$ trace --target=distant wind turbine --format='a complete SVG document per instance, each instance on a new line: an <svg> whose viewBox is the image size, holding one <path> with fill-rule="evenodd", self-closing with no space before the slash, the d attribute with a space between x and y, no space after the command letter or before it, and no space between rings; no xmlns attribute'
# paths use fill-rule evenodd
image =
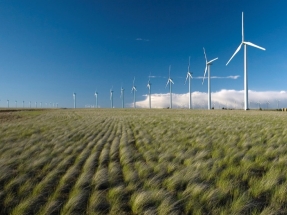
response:
<svg viewBox="0 0 287 215"><path fill-rule="evenodd" d="M125 88L121 87L121 93L120 97L122 100L122 108L124 108L124 89Z"/></svg>
<svg viewBox="0 0 287 215"><path fill-rule="evenodd" d="M23 102L23 109L24 107L24 100Z"/></svg>
<svg viewBox="0 0 287 215"><path fill-rule="evenodd" d="M7 106L9 109L9 100L7 100Z"/></svg>
<svg viewBox="0 0 287 215"><path fill-rule="evenodd" d="M95 95L96 104L96 108L98 108L98 93L96 89L94 96Z"/></svg>
<svg viewBox="0 0 287 215"><path fill-rule="evenodd" d="M169 83L170 91L170 109L172 109L172 84L174 84L173 80L170 78L170 76L171 64L169 67L169 76L166 86L166 88Z"/></svg>
<svg viewBox="0 0 287 215"><path fill-rule="evenodd" d="M135 109L136 107L136 92L137 90L135 84L134 86L135 82L135 77L134 77L132 90L133 96L133 105Z"/></svg>
<svg viewBox="0 0 287 215"><path fill-rule="evenodd" d="M113 86L110 91L110 96L111 104L111 108L113 108Z"/></svg>
<svg viewBox="0 0 287 215"><path fill-rule="evenodd" d="M31 109L31 101L29 101L29 106Z"/></svg>
<svg viewBox="0 0 287 215"><path fill-rule="evenodd" d="M203 79L202 83L203 85L205 77L207 70L208 72L208 110L212 109L211 108L211 97L210 82L210 65L212 65L212 61L213 62L219 58L216 58L208 62L207 59L204 47L203 49L204 53L206 62L206 65Z"/></svg>
<svg viewBox="0 0 287 215"><path fill-rule="evenodd" d="M267 50L265 48L261 47L250 42L248 42L244 41L244 28L243 15L243 11L242 14L242 41L239 46L236 50L235 52L229 60L226 65L230 64L229 63L232 59L237 53L241 48L243 44L244 46L244 110L248 110L249 109L248 104L248 81L247 64L247 45L252 46L259 49L263 50Z"/></svg>
<svg viewBox="0 0 287 215"><path fill-rule="evenodd" d="M149 77L149 78L147 86L149 93L148 91L149 95L149 107L151 110L151 89L150 76Z"/></svg>
<svg viewBox="0 0 287 215"><path fill-rule="evenodd" d="M189 58L188 70L185 82L185 84L188 78L189 82L189 109L193 108L192 107L191 91L191 83L192 73L190 71L190 55Z"/></svg>
<svg viewBox="0 0 287 215"><path fill-rule="evenodd" d="M17 101L15 101L15 106L17 109Z"/></svg>
<svg viewBox="0 0 287 215"><path fill-rule="evenodd" d="M76 107L76 93L73 93L74 106L74 110ZM51 103L50 104L51 106Z"/></svg>

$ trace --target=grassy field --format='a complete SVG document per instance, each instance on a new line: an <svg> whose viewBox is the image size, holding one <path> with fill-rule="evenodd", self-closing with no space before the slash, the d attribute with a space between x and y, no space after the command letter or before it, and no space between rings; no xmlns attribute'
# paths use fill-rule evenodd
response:
<svg viewBox="0 0 287 215"><path fill-rule="evenodd" d="M191 110L140 110L128 109L122 110L94 109L70 110L43 110L6 112L0 111L0 214L22 215L27 214L187 214L287 214L287 112L213 110L209 111Z"/></svg>

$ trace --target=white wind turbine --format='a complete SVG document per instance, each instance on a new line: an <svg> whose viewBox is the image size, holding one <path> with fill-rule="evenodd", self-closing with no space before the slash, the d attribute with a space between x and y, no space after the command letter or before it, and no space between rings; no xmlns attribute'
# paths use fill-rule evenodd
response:
<svg viewBox="0 0 287 215"><path fill-rule="evenodd" d="M212 109L211 108L211 97L210 82L210 65L212 65L212 61L213 62L219 58L216 58L208 62L207 59L205 51L205 50L203 47L206 63L206 65L203 79L202 83L203 85L205 77L207 70L208 72L208 110Z"/></svg>
<svg viewBox="0 0 287 215"><path fill-rule="evenodd" d="M111 104L111 108L113 108L113 86L110 91L110 96Z"/></svg>
<svg viewBox="0 0 287 215"><path fill-rule="evenodd" d="M122 108L124 108L124 89L125 88L121 87L121 93L120 97L122 100Z"/></svg>
<svg viewBox="0 0 287 215"><path fill-rule="evenodd" d="M169 67L169 76L166 86L166 88L169 83L170 89L170 109L172 109L172 84L174 84L173 80L170 78L170 76L171 64Z"/></svg>
<svg viewBox="0 0 287 215"><path fill-rule="evenodd" d="M76 93L73 93L74 105L74 110L76 107ZM50 105L51 107L51 102Z"/></svg>
<svg viewBox="0 0 287 215"><path fill-rule="evenodd" d="M189 109L193 108L192 107L191 91L191 83L192 73L190 71L190 55L189 58L188 70L185 82L185 84L188 78L189 82Z"/></svg>
<svg viewBox="0 0 287 215"><path fill-rule="evenodd" d="M136 87L134 84L135 82L135 77L134 77L132 90L131 90L133 94L133 105L135 109L136 107L136 90L137 92Z"/></svg>
<svg viewBox="0 0 287 215"><path fill-rule="evenodd" d="M248 42L244 41L244 28L243 15L243 11L242 14L242 41L239 46L236 50L235 52L229 60L226 65L228 65L228 64L241 48L243 44L244 46L244 109L247 110L249 109L248 104L248 82L247 65L247 45L252 46L259 49L263 50L267 50L265 48L261 47L250 42Z"/></svg>
<svg viewBox="0 0 287 215"><path fill-rule="evenodd" d="M96 90L95 92L94 96L95 94L96 104L96 108L98 108L98 92Z"/></svg>
<svg viewBox="0 0 287 215"><path fill-rule="evenodd" d="M147 86L149 93L148 91L149 95L149 107L151 110L151 89L150 76L149 77L149 78Z"/></svg>

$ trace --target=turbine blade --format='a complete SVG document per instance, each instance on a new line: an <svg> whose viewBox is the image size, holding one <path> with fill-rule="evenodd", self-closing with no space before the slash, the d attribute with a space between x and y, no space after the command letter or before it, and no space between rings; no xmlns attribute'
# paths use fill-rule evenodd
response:
<svg viewBox="0 0 287 215"><path fill-rule="evenodd" d="M166 85L166 87L167 87L169 83L169 78Z"/></svg>
<svg viewBox="0 0 287 215"><path fill-rule="evenodd" d="M205 71L202 83L203 85L205 77L207 70L207 65L206 63Z"/></svg>
<svg viewBox="0 0 287 215"><path fill-rule="evenodd" d="M204 47L203 48L205 57L206 62L207 64L207 59Z"/></svg>
<svg viewBox="0 0 287 215"><path fill-rule="evenodd" d="M186 80L185 81L185 85L186 83L186 82L189 76L189 73L187 73Z"/></svg>
<svg viewBox="0 0 287 215"><path fill-rule="evenodd" d="M171 78L170 81L173 85L174 83Z"/></svg>
<svg viewBox="0 0 287 215"><path fill-rule="evenodd" d="M219 58L216 58L212 60L207 63L208 64L210 64Z"/></svg>
<svg viewBox="0 0 287 215"><path fill-rule="evenodd" d="M228 64L237 53L240 49L243 43L241 43L232 56L229 60L226 65L228 65Z"/></svg>
<svg viewBox="0 0 287 215"><path fill-rule="evenodd" d="M244 40L244 16L242 11L242 43Z"/></svg>
<svg viewBox="0 0 287 215"><path fill-rule="evenodd" d="M250 42L243 42L244 44L255 47L256 48L260 49L265 51L266 49L257 45L254 44Z"/></svg>

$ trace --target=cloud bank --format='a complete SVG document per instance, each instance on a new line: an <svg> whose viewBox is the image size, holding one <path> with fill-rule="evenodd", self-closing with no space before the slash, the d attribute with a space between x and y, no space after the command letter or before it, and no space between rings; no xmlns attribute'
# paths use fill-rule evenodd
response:
<svg viewBox="0 0 287 215"><path fill-rule="evenodd" d="M249 90L249 107L252 109L259 108L259 106L264 109L267 108L267 103L269 101L268 108L277 108L279 103L279 108L287 107L287 91L255 91ZM213 106L217 109L224 107L236 109L242 109L244 100L244 90L239 91L222 89L221 91L211 93L212 106ZM169 107L170 103L170 93L164 94L151 94L151 102L152 108L165 108ZM192 93L192 104L193 108L207 108L207 102L208 98L207 93L197 91ZM189 100L189 93L182 94L178 94L172 93L173 104L173 108L188 108ZM145 99L137 102L137 107L142 108L149 108L149 102L148 95L143 95Z"/></svg>
<svg viewBox="0 0 287 215"><path fill-rule="evenodd" d="M224 77L216 76L212 76L209 78L213 79L234 79L234 80L239 78L241 76L237 75L235 76L228 76ZM204 77L202 76L198 76L200 77L194 77L194 79L203 79ZM209 77L205 76L205 78L206 79Z"/></svg>

